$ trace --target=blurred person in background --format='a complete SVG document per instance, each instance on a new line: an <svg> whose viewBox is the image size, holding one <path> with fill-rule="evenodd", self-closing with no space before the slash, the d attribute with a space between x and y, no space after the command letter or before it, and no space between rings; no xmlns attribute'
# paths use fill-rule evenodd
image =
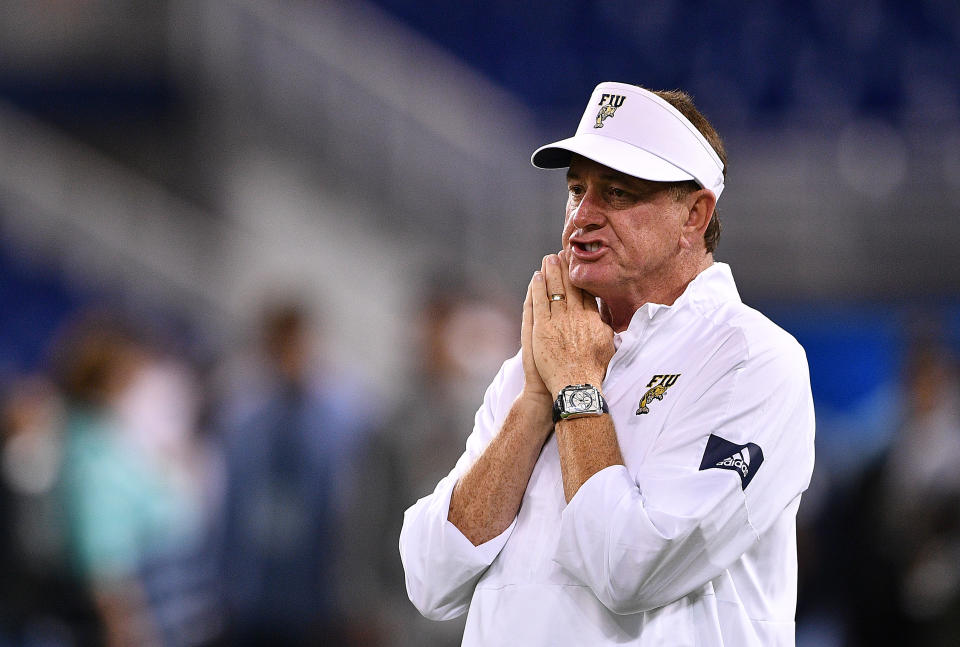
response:
<svg viewBox="0 0 960 647"><path fill-rule="evenodd" d="M400 405L388 418L391 423L379 429L364 462L365 496L361 514L352 522L365 528L359 534L366 543L362 551L374 557L374 580L368 584L371 599L380 599L385 625L390 627L388 644L395 647L459 645L463 634L463 617L443 623L430 622L411 612L403 584L403 570L396 556L396 539L400 531L400 518L394 513L428 493L465 448L459 430L471 426L477 403L491 377L497 373L499 358L515 352L519 340L501 295L470 287L463 281L446 276L436 278L427 286L427 294L415 320L414 376L403 392ZM429 392L429 404L415 396Z"/></svg>
<svg viewBox="0 0 960 647"><path fill-rule="evenodd" d="M315 324L306 308L295 301L268 306L262 321L260 343L253 361L240 362L226 378L233 383L218 415L225 455L226 482L220 543L221 580L230 646L287 645L291 646L373 644L377 641L376 608L369 600L355 599L355 582L362 581L370 559L352 563L353 528L343 522L347 512L357 504L359 463L369 434L375 402L345 371L335 371L318 357Z"/></svg>
<svg viewBox="0 0 960 647"><path fill-rule="evenodd" d="M394 434L403 442L409 494L421 495L430 491L445 471L443 466L457 459L463 450L463 437L451 431L471 424L476 411L476 401L500 366L497 359L515 351L518 342L509 309L503 305L504 297L500 294L473 288L462 282L438 283L432 289L417 319L415 377L410 393L432 393L436 399L427 408L420 402L405 402L396 416L403 432Z"/></svg>
<svg viewBox="0 0 960 647"><path fill-rule="evenodd" d="M149 460L187 500L205 500L206 494L204 486L212 461L198 437L197 428L203 392L198 380L187 363L170 354L154 349L144 349L143 360L115 402L118 419L128 431L125 438L135 450Z"/></svg>
<svg viewBox="0 0 960 647"><path fill-rule="evenodd" d="M3 576L0 580L0 644L33 647L43 645L71 645L95 647L103 644L92 596L83 581L77 577L67 562L67 526L57 494L64 452L63 423L64 409L62 399L53 384L42 375L18 377L4 389L0 412L0 566Z"/></svg>
<svg viewBox="0 0 960 647"><path fill-rule="evenodd" d="M55 375L66 400L65 440L60 488L68 526L68 552L74 567L90 588L104 632L104 644L114 647L141 645L200 645L186 626L194 616L170 611L193 593L179 582L169 583L171 570L157 564L168 564L169 557L194 541L198 530L195 500L177 487L173 478L133 437L134 425L148 426L123 405L142 370L148 365L149 353L131 327L115 316L99 313L82 316L70 326L55 348ZM148 581L163 581L167 590L163 601L153 598Z"/></svg>
<svg viewBox="0 0 960 647"><path fill-rule="evenodd" d="M915 341L903 369L904 418L886 452L861 476L848 503L849 509L839 516L849 542L844 548L839 580L847 591L851 646L884 645L912 645L920 647L944 647L960 645L960 385L955 358L941 342L922 338Z"/></svg>
<svg viewBox="0 0 960 647"><path fill-rule="evenodd" d="M207 645L218 640L222 622L217 603L213 521L218 510L222 460L212 444L205 441L198 430L203 389L189 364L155 342L141 346L141 362L115 401L116 420L125 431L124 440L133 452L144 460L161 480L184 532L164 550L151 555L141 568L143 582L166 644L181 646Z"/></svg>

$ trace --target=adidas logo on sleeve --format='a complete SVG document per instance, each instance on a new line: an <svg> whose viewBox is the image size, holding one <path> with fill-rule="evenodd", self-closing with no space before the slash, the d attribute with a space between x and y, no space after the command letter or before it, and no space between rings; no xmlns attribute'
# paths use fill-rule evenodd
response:
<svg viewBox="0 0 960 647"><path fill-rule="evenodd" d="M754 443L748 443L744 445L738 445L711 433L699 469L701 471L714 468L732 470L739 474L743 490L747 487L759 468L763 461L763 453L760 447Z"/></svg>

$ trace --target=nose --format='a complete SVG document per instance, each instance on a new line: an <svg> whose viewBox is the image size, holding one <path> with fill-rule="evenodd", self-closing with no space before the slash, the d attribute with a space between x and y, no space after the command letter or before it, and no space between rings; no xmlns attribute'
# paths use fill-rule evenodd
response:
<svg viewBox="0 0 960 647"><path fill-rule="evenodd" d="M602 226L604 222L605 218L602 206L599 197L594 190L588 189L581 200L579 204L570 217L571 223L575 228L583 230L595 228Z"/></svg>

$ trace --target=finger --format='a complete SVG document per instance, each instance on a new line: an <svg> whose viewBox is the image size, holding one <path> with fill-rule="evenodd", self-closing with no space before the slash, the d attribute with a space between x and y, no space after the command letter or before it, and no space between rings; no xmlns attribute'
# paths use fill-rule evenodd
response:
<svg viewBox="0 0 960 647"><path fill-rule="evenodd" d="M543 285L532 278L529 284L525 298L524 303L521 331L521 356L525 379L524 389L532 393L541 393L549 395L537 369L533 353L534 301L534 295L537 290L543 292Z"/></svg>
<svg viewBox="0 0 960 647"><path fill-rule="evenodd" d="M573 285L569 273L569 263L566 251L561 251L558 255L560 270L565 293L567 296L567 301L572 304L582 304L582 290Z"/></svg>
<svg viewBox="0 0 960 647"><path fill-rule="evenodd" d="M533 299L534 281L532 278L526 293L523 308L522 322L521 329L521 346L528 351L531 347L533 320L534 316L533 309Z"/></svg>
<svg viewBox="0 0 960 647"><path fill-rule="evenodd" d="M566 300L569 296L565 288L559 259L556 254L551 254L544 257L543 264L543 272L546 283L546 293L550 299L550 308L566 307ZM562 295L562 299L556 300L554 295Z"/></svg>
<svg viewBox="0 0 960 647"><path fill-rule="evenodd" d="M549 319L550 315L550 307L544 280L543 273L539 270L534 273L530 286L530 290L532 298L532 311L533 317L532 324L538 318Z"/></svg>
<svg viewBox="0 0 960 647"><path fill-rule="evenodd" d="M590 311L594 312L599 313L599 305L595 296L585 291L581 291L582 295L582 302L584 309Z"/></svg>

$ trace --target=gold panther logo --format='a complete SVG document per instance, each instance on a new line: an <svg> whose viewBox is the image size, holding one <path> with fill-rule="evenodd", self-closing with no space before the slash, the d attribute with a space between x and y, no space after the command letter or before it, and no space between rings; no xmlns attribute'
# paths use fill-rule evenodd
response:
<svg viewBox="0 0 960 647"><path fill-rule="evenodd" d="M626 97L623 95L613 95L604 93L599 104L601 107L597 115L594 128L602 128L604 120L608 118L613 117L616 111L624 102Z"/></svg>
<svg viewBox="0 0 960 647"><path fill-rule="evenodd" d="M639 404L639 408L636 413L637 415L650 413L649 412L648 404L652 402L653 399L662 400L667 389L668 388L662 385L657 385L647 391L641 399Z"/></svg>
<svg viewBox="0 0 960 647"><path fill-rule="evenodd" d="M596 118L596 122L593 128L603 128L603 120L608 117L612 117L616 110L616 106L608 105L601 108Z"/></svg>
<svg viewBox="0 0 960 647"><path fill-rule="evenodd" d="M654 375L647 385L648 389L641 398L636 415L649 414L649 405L655 400L663 400L665 394L668 388L675 383L681 374L659 375Z"/></svg>

